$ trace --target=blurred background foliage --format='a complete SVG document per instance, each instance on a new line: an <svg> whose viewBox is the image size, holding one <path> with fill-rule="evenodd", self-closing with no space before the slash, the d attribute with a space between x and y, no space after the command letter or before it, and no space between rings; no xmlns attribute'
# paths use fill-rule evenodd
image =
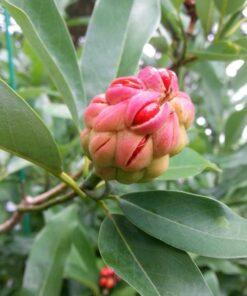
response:
<svg viewBox="0 0 247 296"><path fill-rule="evenodd" d="M149 42L144 46L140 66L151 65L158 67L171 67L179 74L180 87L190 94L196 106L196 120L189 133L190 139L189 146L220 167L221 171L211 171L206 169L199 174L186 178L158 180L148 184L125 186L118 186L117 190L122 193L138 190L155 189L174 189L212 196L224 202L241 215L247 218L247 55L247 8L244 1L198 0L161 0L161 23ZM77 133L67 109L41 61L23 35L20 28L11 17L9 28L13 42L17 91L44 119L58 143L67 171L73 172L79 169L83 162ZM22 283L26 260L36 236L45 225L47 225L40 234L45 240L52 239L51 228L59 224L61 217L57 216L50 226L49 221L64 206L58 206L42 213L26 214L14 230L0 236L0 295L18 295ZM98 268L102 265L97 248L97 237L102 215L92 204L85 204L80 207L81 217L84 227L83 232L88 245L81 256L73 249L67 261L59 264L66 264L62 291L62 295L92 295L93 291L97 293ZM34 196L49 189L57 183L56 179L41 169L23 160L0 150L0 222L4 221L14 209L24 191L26 195ZM247 295L247 259L226 260L195 257L214 295ZM78 60L82 55L87 27L95 4L94 0L56 0L57 5L66 22L77 50ZM0 12L0 75L5 81L9 81L8 56L5 39L5 26L3 8ZM131 288L120 282L111 295L136 295ZM18 172L24 170L26 179L20 180ZM40 249L35 249L39 256L45 256ZM57 239L63 239L63 234L58 231ZM68 222L73 214L68 212L67 216ZM62 250L53 250L55 256ZM78 260L83 260L82 264L78 266Z"/></svg>

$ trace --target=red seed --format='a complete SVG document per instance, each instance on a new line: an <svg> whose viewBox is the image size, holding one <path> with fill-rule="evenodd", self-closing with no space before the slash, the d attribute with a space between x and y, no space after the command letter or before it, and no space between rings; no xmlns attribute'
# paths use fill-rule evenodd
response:
<svg viewBox="0 0 247 296"><path fill-rule="evenodd" d="M170 86L171 80L169 76L163 76L162 79L165 86L166 90L169 90Z"/></svg>
<svg viewBox="0 0 247 296"><path fill-rule="evenodd" d="M156 103L151 103L151 104L144 106L136 115L133 122L134 125L138 125L143 123L147 121L156 115L159 111L159 105Z"/></svg>
<svg viewBox="0 0 247 296"><path fill-rule="evenodd" d="M130 158L129 159L127 163L127 166L131 164L131 163L140 152L142 150L146 143L149 137L150 136L145 136L139 143L137 147L134 151Z"/></svg>
<svg viewBox="0 0 247 296"><path fill-rule="evenodd" d="M112 86L116 85L129 87L137 89L141 89L142 87L141 83L135 78L129 77L127 78L118 78L114 80L111 84L111 86Z"/></svg>
<svg viewBox="0 0 247 296"><path fill-rule="evenodd" d="M171 78L171 73L170 73L171 71L167 69L160 69L159 72L161 77L166 90L167 91L169 91L170 86L172 77Z"/></svg>

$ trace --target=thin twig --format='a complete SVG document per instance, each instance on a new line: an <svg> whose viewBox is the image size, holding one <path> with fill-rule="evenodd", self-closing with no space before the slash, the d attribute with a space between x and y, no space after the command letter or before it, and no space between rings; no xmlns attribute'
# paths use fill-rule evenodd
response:
<svg viewBox="0 0 247 296"><path fill-rule="evenodd" d="M74 192L72 191L68 193L61 197L59 197L55 199L50 200L42 204L34 205L21 205L17 207L18 212L22 213L29 212L33 212L42 211L47 209L55 205L56 205L67 202L77 196L78 195Z"/></svg>
<svg viewBox="0 0 247 296"><path fill-rule="evenodd" d="M0 233L4 233L10 230L19 223L22 217L23 213L28 212L36 211L40 211L48 208L54 205L65 202L70 199L76 196L75 192L70 192L62 197L54 200L51 200L60 194L68 188L68 184L61 183L53 188L35 197L28 196L23 198L21 202L17 207L16 211L12 213L11 217L1 224L0 225ZM71 177L76 180L82 175L83 170L81 170Z"/></svg>
<svg viewBox="0 0 247 296"><path fill-rule="evenodd" d="M59 184L53 188L33 198L28 196L26 198L26 202L31 205L36 205L41 204L57 196L61 193L68 188L68 185L64 183L60 183L62 184ZM75 174L71 177L75 180L77 180L82 174L82 169Z"/></svg>
<svg viewBox="0 0 247 296"><path fill-rule="evenodd" d="M14 226L20 222L22 215L22 213L18 212L14 212L10 218L4 222L5 223L0 224L0 233L4 233L10 231Z"/></svg>

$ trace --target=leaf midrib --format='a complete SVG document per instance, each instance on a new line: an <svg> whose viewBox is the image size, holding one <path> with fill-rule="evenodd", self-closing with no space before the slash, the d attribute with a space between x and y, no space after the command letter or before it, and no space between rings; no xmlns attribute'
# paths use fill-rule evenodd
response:
<svg viewBox="0 0 247 296"><path fill-rule="evenodd" d="M58 255L57 253L57 249L58 249L61 242L61 241L57 239L55 243L55 256L52 256L52 262L49 266L48 268L48 272L46 274L38 294L39 296L43 296L45 293L48 280L48 279L50 275L50 273L53 268L53 266L54 266ZM62 240L65 238L61 239Z"/></svg>
<svg viewBox="0 0 247 296"><path fill-rule="evenodd" d="M121 202L125 202L135 207L141 211L150 215L153 216L157 217L162 220L166 220L170 222L171 224L175 224L180 226L182 228L186 228L192 231L200 233L204 235L209 235L207 236L212 237L216 239L232 240L233 241L247 242L247 239L242 240L234 238L235 237L230 237L228 238L220 236L216 236L209 233L205 231L204 233L202 230L196 229L184 224L182 224L176 221L170 219L153 213L137 205L130 202L125 199L125 200Z"/></svg>
<svg viewBox="0 0 247 296"><path fill-rule="evenodd" d="M155 285L150 278L142 266L138 259L135 255L128 243L120 229L117 224L114 218L111 215L110 219L112 222L114 226L120 237L124 243L127 249L134 260L140 268L144 275L149 281L153 287L155 292L156 292L158 296L162 296L157 289Z"/></svg>
<svg viewBox="0 0 247 296"><path fill-rule="evenodd" d="M75 122L77 127L78 127L78 123L79 121L77 113L77 107L73 91L71 90L70 85L67 80L67 79L64 75L59 65L57 64L52 55L49 54L49 51L37 32L36 31L32 21L28 15L23 9L18 7L14 4L10 2L7 0L3 0L6 4L14 8L18 11L23 15L25 16L27 20L30 24L32 32L34 33L40 42L47 55L48 55L50 60L57 69L65 83L67 89L73 99L73 108L76 114L76 119L74 115L75 114L71 114ZM68 107L67 101L66 104ZM60 95L63 96L63 94ZM68 108L69 110L71 109L69 108Z"/></svg>

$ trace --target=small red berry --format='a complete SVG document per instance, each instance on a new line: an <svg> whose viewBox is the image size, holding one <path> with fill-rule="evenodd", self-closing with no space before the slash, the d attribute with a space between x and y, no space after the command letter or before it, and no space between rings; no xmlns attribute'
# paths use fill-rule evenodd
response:
<svg viewBox="0 0 247 296"><path fill-rule="evenodd" d="M107 267L102 268L102 269L100 273L101 276L113 276L115 274L114 270L109 267L105 266Z"/></svg>
<svg viewBox="0 0 247 296"><path fill-rule="evenodd" d="M106 277L102 277L101 279L100 277L99 283L100 287L106 287L106 286L108 279Z"/></svg>
<svg viewBox="0 0 247 296"><path fill-rule="evenodd" d="M114 278L108 278L106 283L105 286L106 288L111 289L115 286L116 282L115 282Z"/></svg>
<svg viewBox="0 0 247 296"><path fill-rule="evenodd" d="M156 103L151 103L151 104L144 106L136 115L134 119L134 125L142 124L143 123L147 121L153 117L158 113L160 109L158 104Z"/></svg>

